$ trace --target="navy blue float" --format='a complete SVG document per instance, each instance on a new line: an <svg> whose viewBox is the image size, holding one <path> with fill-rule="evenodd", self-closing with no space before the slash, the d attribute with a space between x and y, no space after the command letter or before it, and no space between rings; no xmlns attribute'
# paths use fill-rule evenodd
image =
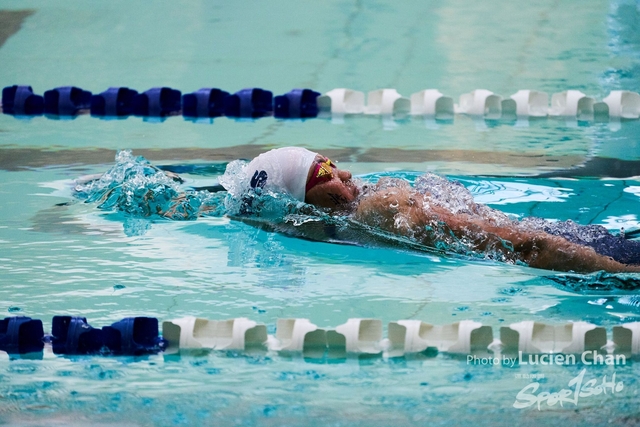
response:
<svg viewBox="0 0 640 427"><path fill-rule="evenodd" d="M44 111L44 99L42 96L34 94L31 86L25 86L13 85L15 86L4 87L2 93L2 103L3 113L14 115L41 115Z"/></svg>
<svg viewBox="0 0 640 427"><path fill-rule="evenodd" d="M44 334L42 321L24 316L8 317L0 321L0 350L4 351L10 354L19 354L39 352L43 350L44 344L43 340Z"/></svg>
<svg viewBox="0 0 640 427"><path fill-rule="evenodd" d="M158 353L166 347L166 341L158 336L158 319L145 317L126 318L109 326L105 326L101 329L95 328L89 325L84 317L60 316L54 316L52 327L52 346L55 354L76 355L99 354L128 355L134 356Z"/></svg>
<svg viewBox="0 0 640 427"><path fill-rule="evenodd" d="M257 118L271 115L273 111L273 96L272 92L258 88L247 88L225 98L225 115L229 117L248 118Z"/></svg>
<svg viewBox="0 0 640 427"><path fill-rule="evenodd" d="M294 89L286 94L274 97L274 116L277 118L315 118L318 114L317 99L320 95L320 93L309 89Z"/></svg>
<svg viewBox="0 0 640 427"><path fill-rule="evenodd" d="M217 88L204 88L184 95L178 90L167 87L156 87L141 93L126 87L112 87L101 93L93 95L88 91L73 86L59 87L45 92L44 97L34 94L31 87L15 85L3 88L2 95L3 112L7 114L20 115L38 115L43 113L52 116L72 116L89 111L93 117L124 117L131 115L146 117L166 117L182 113L187 118L211 118L225 115L232 118L256 118L274 115L278 118L313 118L318 116L317 99L321 94L310 89L294 89L287 93L274 98L272 92L259 88L247 88L233 94Z"/></svg>
<svg viewBox="0 0 640 427"><path fill-rule="evenodd" d="M218 117L224 115L225 109L225 99L229 96L228 92L215 88L203 88L195 92L182 95L182 114L186 117Z"/></svg>
<svg viewBox="0 0 640 427"><path fill-rule="evenodd" d="M181 109L181 91L166 87L159 87L153 88L135 96L133 100L133 114L138 116L157 117L164 117L179 114Z"/></svg>
<svg viewBox="0 0 640 427"><path fill-rule="evenodd" d="M104 327L103 330L110 337L109 347L115 354L126 355L141 355L158 353L166 348L166 342L163 338L159 337L158 330L158 321L156 318L144 317L136 317L134 318L126 318L109 326Z"/></svg>
<svg viewBox="0 0 640 427"><path fill-rule="evenodd" d="M68 86L49 90L44 93L44 113L47 114L62 116L73 116L82 110L90 110L92 93L76 87Z"/></svg>
<svg viewBox="0 0 640 427"><path fill-rule="evenodd" d="M91 98L91 115L98 116L127 116L133 114L133 100L138 95L137 91L124 87L112 87L107 90L97 95L93 95Z"/></svg>
<svg viewBox="0 0 640 427"><path fill-rule="evenodd" d="M104 334L101 329L94 328L87 323L86 318L82 317L62 316L54 316L52 323L52 345L54 354L77 355L94 354L104 352L106 346Z"/></svg>

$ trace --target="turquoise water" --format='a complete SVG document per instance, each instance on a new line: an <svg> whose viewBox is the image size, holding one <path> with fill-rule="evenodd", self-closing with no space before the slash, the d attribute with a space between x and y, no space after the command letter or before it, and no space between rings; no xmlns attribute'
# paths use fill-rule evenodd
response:
<svg viewBox="0 0 640 427"><path fill-rule="evenodd" d="M348 117L341 123L326 119L288 122L267 118L248 123L218 118L212 123L193 123L176 116L158 124L136 118L108 121L82 116L74 120L18 119L4 115L0 117L0 314L40 317L49 331L53 314L83 315L94 326L104 326L127 316L154 316L163 321L190 315L213 319L246 317L265 324L273 335L277 318L305 317L322 327L335 327L350 318L415 319L439 325L470 318L494 328L529 319L557 324L582 319L608 328L639 319L640 311L619 298L638 294L632 290L574 291L551 279L553 272L478 260L387 249L357 247L311 242L266 232L221 216L182 222L143 219L97 209L94 204L75 203L68 186L80 175L103 172L113 165L116 150L128 148L160 165L222 165L237 158L250 158L270 147L301 145L325 153L356 174L384 173L409 177L429 170L460 180L482 202L517 216L531 215L607 226L613 231L637 229L640 201L638 121L597 123L547 119L525 122L485 121L457 115L451 123L432 123L414 117L390 127L373 117ZM1 10L30 9L34 11L0 48L1 85L31 84L36 92L71 83L96 93L116 84L142 90L164 84L186 92L213 85L229 91L257 85L278 94L299 86L325 92L339 86L365 91L392 86L405 96L432 86L453 97L481 87L506 96L526 88L555 92L574 88L600 99L613 89L640 90L638 12L635 2L590 0L584 3L431 1L399 4L385 1L271 2L154 2L153 9L143 2L0 1ZM375 425L478 424L509 425L637 423L638 361L621 366L552 366L486 367L444 354L398 358L351 358L335 365L274 354L252 356L224 353L140 358L61 357L45 351L42 360L16 359L0 354L0 425ZM588 379L615 375L625 385L621 393L586 397L576 405L513 409L516 394L539 374L544 391L562 390L584 368ZM207 185L216 179L218 167L205 174L185 174L193 185Z"/></svg>

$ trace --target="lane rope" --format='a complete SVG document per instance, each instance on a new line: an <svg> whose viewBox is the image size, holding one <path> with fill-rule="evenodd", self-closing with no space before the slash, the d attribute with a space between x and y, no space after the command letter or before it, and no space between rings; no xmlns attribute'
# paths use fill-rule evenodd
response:
<svg viewBox="0 0 640 427"><path fill-rule="evenodd" d="M45 334L41 320L23 316L15 316L0 320L0 350L12 354L42 353L45 344L51 345L54 354L69 355L137 356L160 353L171 354L186 350L212 350L216 351L298 353L311 358L341 358L350 355L365 355L395 357L428 352L485 356L507 354L581 355L582 360L602 360L602 364L623 358L640 355L640 321L614 326L608 341L606 328L582 321L556 325L532 321L523 321L499 328L498 338L494 336L493 328L470 319L443 325L435 325L416 320L401 320L387 324L387 336L383 337L382 320L354 318L334 328L321 328L304 318L277 319L275 334L270 336L265 325L246 318L211 320L191 316L162 322L162 334L159 334L158 319L151 317L130 317L101 328L92 327L83 316L53 316L51 334Z"/></svg>
<svg viewBox="0 0 640 427"><path fill-rule="evenodd" d="M491 120L511 121L555 117L586 122L636 120L640 118L640 94L630 91L616 90L600 101L577 90L569 90L553 94L550 99L547 93L533 90L521 90L506 98L485 89L478 89L460 96L458 103L436 89L425 89L405 98L394 89L378 89L368 93L366 104L364 92L341 88L334 89L322 95L312 89L294 89L285 94L273 97L273 92L259 88L247 88L232 94L218 88L204 88L185 94L178 90L167 87L157 87L141 92L125 87L112 87L97 95L72 85L44 91L44 95L35 94L31 86L12 85L2 89L2 112L14 116L45 116L55 119L87 114L100 118L124 118L132 115L145 118L163 119L171 116L182 115L185 119L199 121L223 116L235 119L255 119L272 116L278 119L308 119L320 117L341 117L347 115L377 115L393 119L401 119L414 116L450 121L460 114Z"/></svg>

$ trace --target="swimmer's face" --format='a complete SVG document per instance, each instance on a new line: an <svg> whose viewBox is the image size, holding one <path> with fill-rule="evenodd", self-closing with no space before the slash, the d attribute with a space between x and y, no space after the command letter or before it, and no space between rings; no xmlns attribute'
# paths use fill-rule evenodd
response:
<svg viewBox="0 0 640 427"><path fill-rule="evenodd" d="M313 186L307 190L305 201L316 206L321 207L340 210L349 209L351 204L356 198L359 192L358 187L352 182L352 175L349 171L338 169L330 160L323 156L317 155L315 163L311 166L308 177L308 182L312 182Z"/></svg>

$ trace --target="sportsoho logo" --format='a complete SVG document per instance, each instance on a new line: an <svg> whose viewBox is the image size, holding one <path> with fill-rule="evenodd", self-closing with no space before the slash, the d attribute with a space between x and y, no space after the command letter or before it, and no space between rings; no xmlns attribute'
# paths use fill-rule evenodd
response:
<svg viewBox="0 0 640 427"><path fill-rule="evenodd" d="M604 394L612 394L619 393L625 388L622 381L616 382L616 375L614 372L609 382L605 374L600 380L595 378L585 381L586 368L568 382L568 387L555 392L541 392L536 394L540 386L540 382L533 382L523 388L517 395L513 407L519 409L527 408L536 404L539 411L544 402L550 407L559 404L562 406L567 403L577 406L581 398L587 398Z"/></svg>

